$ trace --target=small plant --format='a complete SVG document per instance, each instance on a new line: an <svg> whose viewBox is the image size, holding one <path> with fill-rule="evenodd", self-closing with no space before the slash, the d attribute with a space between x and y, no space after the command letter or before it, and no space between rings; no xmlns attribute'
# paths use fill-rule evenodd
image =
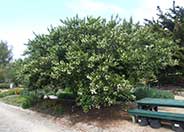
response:
<svg viewBox="0 0 184 132"><path fill-rule="evenodd" d="M21 104L22 108L26 109L31 107L36 104L39 100L38 96L35 95L37 94L32 93L28 95L26 95L22 96L26 99L22 102L22 106Z"/></svg>
<svg viewBox="0 0 184 132"><path fill-rule="evenodd" d="M148 97L153 98L164 98L168 99L166 98L171 99L175 98L174 97L173 93L172 93L168 91L160 90L152 88L142 87L140 88L136 88L135 92L134 93L135 97L136 95L136 100L137 100Z"/></svg>
<svg viewBox="0 0 184 132"><path fill-rule="evenodd" d="M22 105L22 108L26 109L32 107L37 101L37 100L35 97L31 96L24 96L25 100L24 98L24 102L23 100L21 107Z"/></svg>

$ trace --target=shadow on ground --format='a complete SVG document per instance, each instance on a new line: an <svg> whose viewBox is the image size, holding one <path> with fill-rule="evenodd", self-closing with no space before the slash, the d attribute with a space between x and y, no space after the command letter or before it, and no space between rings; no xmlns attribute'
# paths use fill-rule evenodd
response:
<svg viewBox="0 0 184 132"><path fill-rule="evenodd" d="M41 102L36 105L31 109L40 113L46 114L51 116L61 124L67 125L71 127L76 126L85 127L90 129L91 127L95 128L106 129L118 128L128 127L126 126L133 127L137 127L143 129L147 128L148 127L142 128L140 127L136 124L131 123L131 119L127 112L126 113L125 109L126 108L121 105L115 105L111 107L98 109L94 109L88 112L89 113L84 113L80 107L77 107L73 101L60 101L48 100L43 101L45 102ZM170 128L170 124L164 123L162 127L163 128ZM136 107L134 106L128 106L131 107ZM60 112L57 111L59 110Z"/></svg>
<svg viewBox="0 0 184 132"><path fill-rule="evenodd" d="M68 121L69 119L70 125L74 125L77 123L82 122L86 123L87 122L97 122L97 124L101 127L108 127L108 124L113 122L111 121L117 121L126 120L131 121L131 119L127 113L122 105L116 105L106 108L96 109L90 110L90 111L86 113L82 111L82 108L75 105L75 102L71 101L60 101L50 100L46 100L37 104L33 107L31 109L40 113L47 114L55 117L56 118L60 118L64 117L67 118Z"/></svg>

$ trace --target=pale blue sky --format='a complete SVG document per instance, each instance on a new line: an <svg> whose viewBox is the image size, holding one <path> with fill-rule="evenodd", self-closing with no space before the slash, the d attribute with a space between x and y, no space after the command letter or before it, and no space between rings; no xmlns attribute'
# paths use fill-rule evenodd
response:
<svg viewBox="0 0 184 132"><path fill-rule="evenodd" d="M0 19L1 17L0 24L0 40L6 40L13 48L14 59L19 58L25 49L24 43L26 43L28 39L32 39L34 37L33 32L40 33L47 33L47 28L51 25L56 26L60 24L60 19L64 19L67 17L71 17L77 14L81 17L90 15L95 16L100 16L108 18L112 15L118 14L122 18L128 18L133 15L134 20L143 22L143 18L150 18L155 17L156 11L156 6L159 5L164 8L172 7L172 0L0 0ZM184 0L175 0L178 5L184 6Z"/></svg>

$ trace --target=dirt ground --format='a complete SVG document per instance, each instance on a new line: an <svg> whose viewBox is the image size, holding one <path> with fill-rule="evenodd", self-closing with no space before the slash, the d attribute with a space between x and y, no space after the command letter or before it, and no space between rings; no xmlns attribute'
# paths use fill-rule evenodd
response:
<svg viewBox="0 0 184 132"><path fill-rule="evenodd" d="M124 110L122 106L114 106L110 108L105 108L98 110L94 110L87 113L83 113L80 108L71 108L72 105L67 103L66 106L68 106L68 110L64 110L64 114L62 116L58 117L59 116L53 116L51 113L50 116L47 110L46 114L42 111L35 112L40 115L41 120L50 121L55 125L62 127L64 131L67 127L66 131L68 130L80 132L172 132L171 127L169 124L165 124L159 129L154 129L149 126L143 127L142 127L137 124L132 123L130 116ZM162 107L158 109L161 111L173 112L180 113L184 113L183 109L176 108L172 108ZM184 97L180 96L175 96L175 99L184 100ZM20 116L22 121L26 119L24 119L25 116ZM12 115L16 112L11 112L13 114L7 114L6 116ZM44 128L47 128L50 125L44 125ZM32 117L30 114L26 116L31 116L30 118ZM61 132L63 132L61 128L58 132L61 130ZM29 123L29 119L25 121L28 121ZM1 123L0 123L1 126L3 124ZM8 122L9 124L12 122ZM0 122L2 119L1 117ZM16 122L20 122L20 119L19 121ZM4 113L6 112L1 112ZM19 118L14 118L17 119Z"/></svg>
<svg viewBox="0 0 184 132"><path fill-rule="evenodd" d="M51 121L49 117L45 117L43 116L39 113L32 111L28 110L24 110L21 108L14 106L5 104L1 102L0 103L0 132L76 132L76 131L71 129L64 126L58 125Z"/></svg>
<svg viewBox="0 0 184 132"><path fill-rule="evenodd" d="M132 123L131 120L130 116L126 113L128 112L123 111L122 108L117 106L109 109L104 109L99 111L93 111L86 114L85 114L81 112L73 113L69 113L65 115L61 118L58 118L55 120L57 124L63 125L67 125L67 126L72 128L80 132L172 132L170 124L165 124L159 129L154 129L149 126L143 127L142 127L137 124ZM184 113L184 110L179 108L172 108L163 107L159 108L160 111L175 112L180 113ZM184 100L184 97L178 96L176 96L175 99Z"/></svg>

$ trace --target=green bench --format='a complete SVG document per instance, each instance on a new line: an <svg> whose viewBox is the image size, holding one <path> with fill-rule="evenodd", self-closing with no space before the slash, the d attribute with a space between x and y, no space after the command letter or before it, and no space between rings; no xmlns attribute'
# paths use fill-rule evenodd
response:
<svg viewBox="0 0 184 132"><path fill-rule="evenodd" d="M138 104L138 107L147 106L156 106L171 107L184 108L184 100L167 99L153 98L146 98L142 99L135 102Z"/></svg>
<svg viewBox="0 0 184 132"><path fill-rule="evenodd" d="M130 115L137 116L152 118L167 120L174 121L179 121L184 122L184 114L170 113L166 112L162 112L152 111L140 109L132 109L128 110L128 112Z"/></svg>
<svg viewBox="0 0 184 132"><path fill-rule="evenodd" d="M138 109L132 109L128 110L128 113L132 116L132 120L134 123L136 122L140 123L142 119L142 122L145 121L149 120L155 122L153 121L158 121L155 123L160 124L160 121L165 121L172 122L170 123L174 126L172 127L177 129L175 129L177 132L179 128L179 132L184 132L184 114L180 113L176 113L162 112L158 111L158 107L162 106L163 107L173 107L184 108L184 100L165 99L152 98L146 98L136 101L137 105L138 105ZM150 125L152 126L151 123ZM159 128L158 126L157 128Z"/></svg>

